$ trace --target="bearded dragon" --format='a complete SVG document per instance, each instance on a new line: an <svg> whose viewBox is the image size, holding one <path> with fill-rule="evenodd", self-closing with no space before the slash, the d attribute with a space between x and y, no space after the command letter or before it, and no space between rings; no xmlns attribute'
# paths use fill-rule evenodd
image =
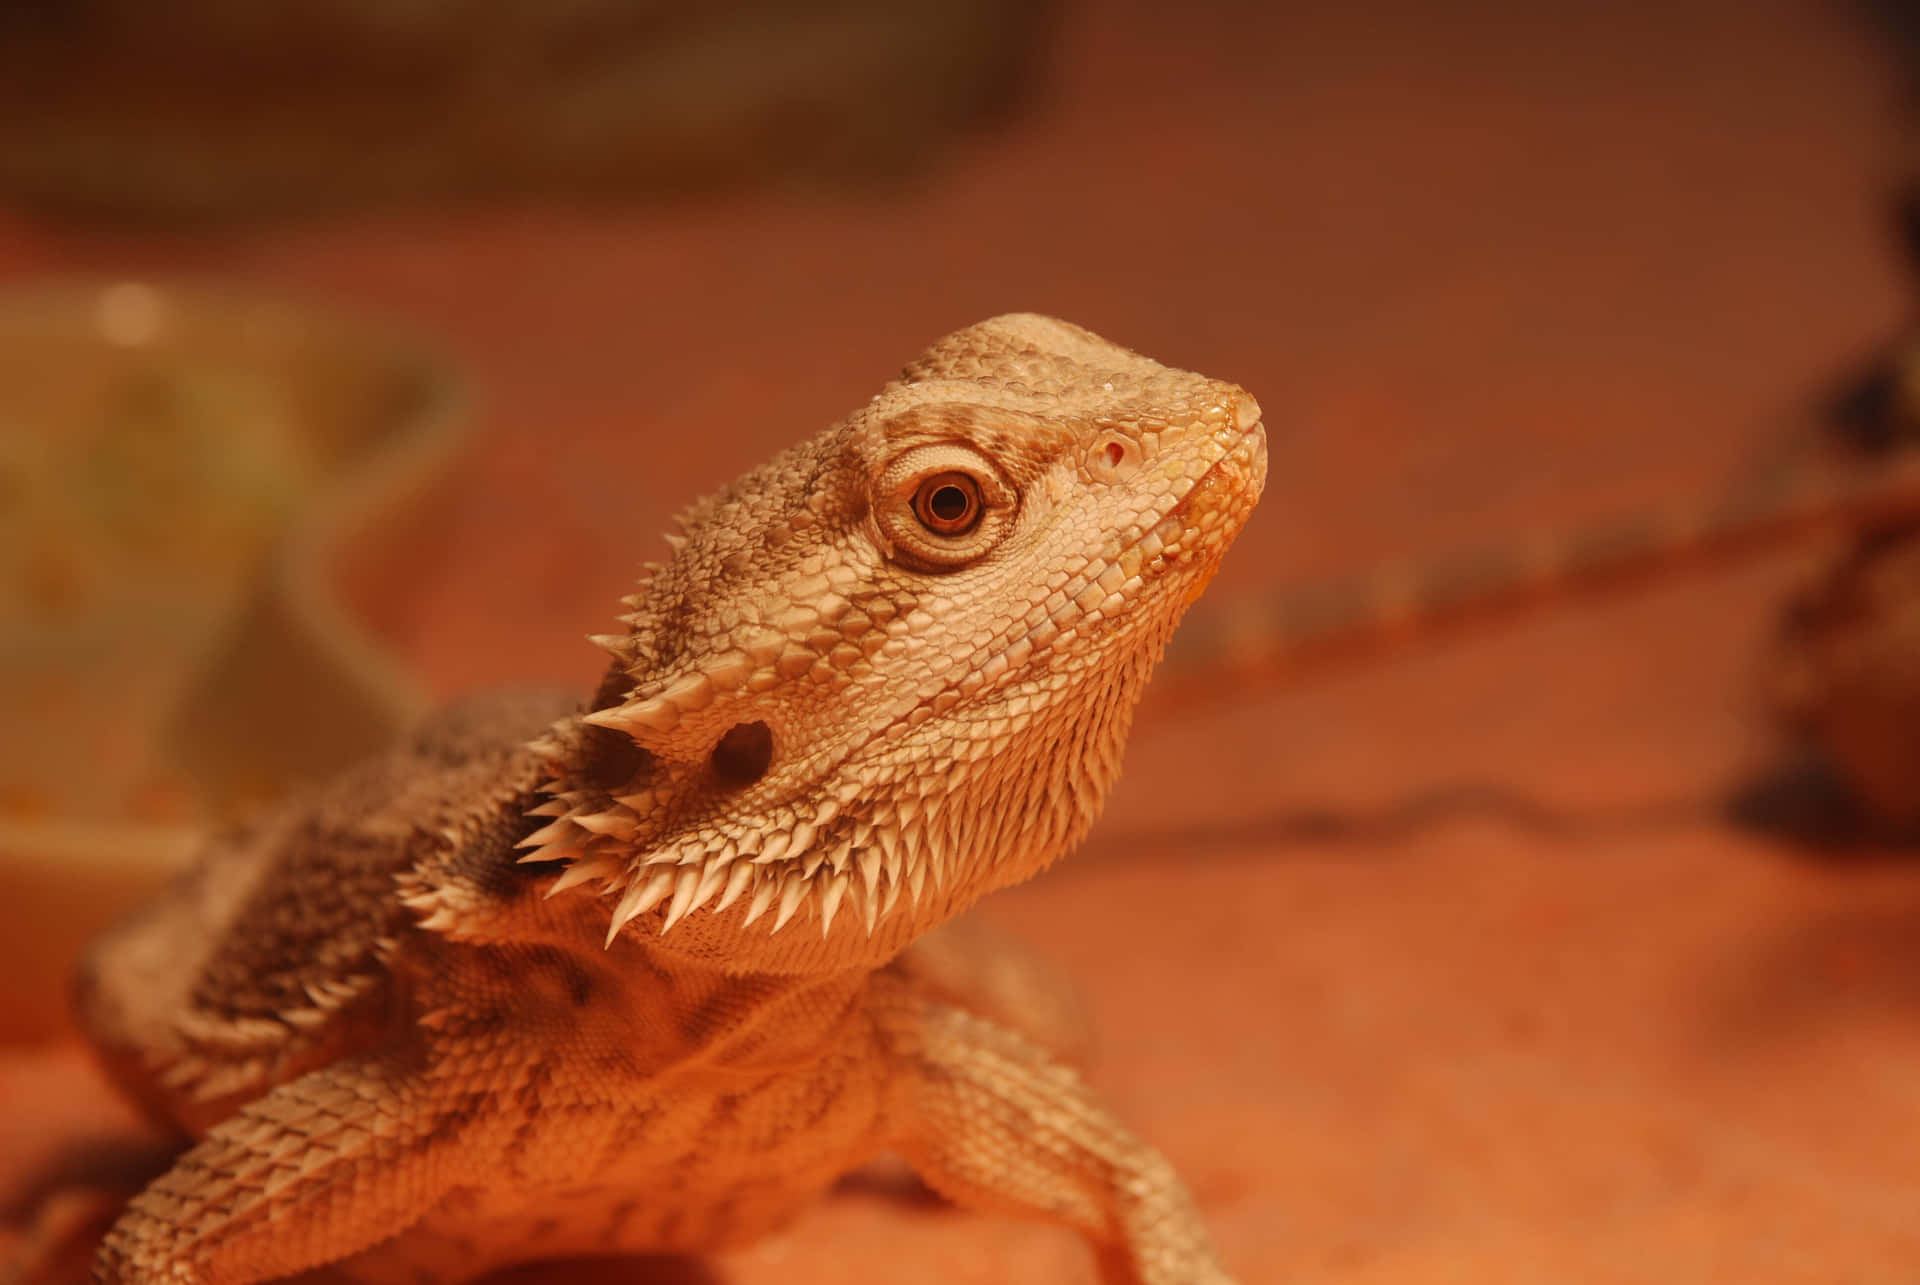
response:
<svg viewBox="0 0 1920 1285"><path fill-rule="evenodd" d="M94 947L78 981L80 1019L111 1074L137 1101L198 1139L125 1209L98 1252L97 1280L237 1285L336 1262L357 1279L455 1281L519 1260L587 1253L712 1250L767 1235L839 1176L890 1150L958 1204L1055 1222L1085 1236L1109 1285L1208 1285L1229 1280L1182 1184L1165 1160L1113 1119L1078 1075L995 1013L1007 985L965 980L970 938L934 932L984 894L1035 875L1084 836L1118 771L1133 706L1184 609L1199 595L1256 502L1267 467L1260 407L1239 387L1162 366L1058 320L1015 314L942 338L848 420L785 452L685 511L668 560L645 569L619 632L595 639L613 658L590 700L522 693L474 699L435 718L398 749L209 847L181 882Z"/></svg>

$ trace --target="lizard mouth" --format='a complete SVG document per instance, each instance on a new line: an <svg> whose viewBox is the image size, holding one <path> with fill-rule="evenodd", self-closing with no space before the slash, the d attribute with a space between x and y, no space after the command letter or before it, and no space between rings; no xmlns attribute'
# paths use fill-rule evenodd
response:
<svg viewBox="0 0 1920 1285"><path fill-rule="evenodd" d="M1257 419L1246 428L1234 430L1234 435L1214 461L1168 511L1167 518L1186 519L1189 528L1237 513L1242 521L1250 513L1264 485L1267 457L1264 423Z"/></svg>

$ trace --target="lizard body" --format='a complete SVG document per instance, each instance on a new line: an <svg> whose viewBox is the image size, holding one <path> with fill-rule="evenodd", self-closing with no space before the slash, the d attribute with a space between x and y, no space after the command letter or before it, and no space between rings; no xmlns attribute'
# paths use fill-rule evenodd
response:
<svg viewBox="0 0 1920 1285"><path fill-rule="evenodd" d="M225 1284L276 1278L335 1260L361 1279L458 1280L522 1258L734 1245L778 1226L839 1175L890 1149L961 1204L1061 1222L1085 1235L1113 1285L1190 1285L1227 1280L1180 1181L1035 1039L992 1017L1009 983L966 992L967 937L934 930L988 891L1030 877L1083 836L1117 770L1133 704L1180 615L1206 584L1260 493L1266 458L1258 405L1238 387L1169 369L1050 318L1010 315L949 335L847 421L784 453L687 511L671 559L647 569L594 697L494 696L451 709L388 755L211 849L173 891L100 942L82 970L80 1017L111 1072L138 1100L199 1138L115 1223L96 1262L99 1280Z"/></svg>

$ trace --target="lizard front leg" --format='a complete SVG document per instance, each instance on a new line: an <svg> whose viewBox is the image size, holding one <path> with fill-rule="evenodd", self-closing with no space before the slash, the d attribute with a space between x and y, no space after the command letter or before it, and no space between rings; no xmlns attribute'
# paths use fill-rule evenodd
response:
<svg viewBox="0 0 1920 1285"><path fill-rule="evenodd" d="M973 912L943 924L915 940L889 967L921 995L968 1011L1017 1033L1060 1061L1082 1068L1089 1062L1095 1038L1080 991L1073 978L1055 963L1035 953L1026 942Z"/></svg>
<svg viewBox="0 0 1920 1285"><path fill-rule="evenodd" d="M431 1209L454 1182L470 1106L431 1092L433 1085L390 1061L360 1058L313 1071L260 1097L217 1126L134 1199L109 1233L94 1264L95 1280L110 1285L169 1281L181 1285L233 1285L285 1276L344 1257L398 1233Z"/></svg>
<svg viewBox="0 0 1920 1285"><path fill-rule="evenodd" d="M1081 1232L1095 1246L1106 1285L1231 1285L1182 1181L1158 1152L1126 1131L1097 1100L1080 1076L1011 1031L961 1009L924 1001L914 1013L896 1047L905 1067L904 1130L894 1145L930 1186L964 1206L1063 1223Z"/></svg>

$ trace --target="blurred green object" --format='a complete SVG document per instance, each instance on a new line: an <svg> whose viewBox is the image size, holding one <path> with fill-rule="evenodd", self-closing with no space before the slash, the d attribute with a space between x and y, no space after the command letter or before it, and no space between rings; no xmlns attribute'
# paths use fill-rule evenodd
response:
<svg viewBox="0 0 1920 1285"><path fill-rule="evenodd" d="M841 181L910 170L949 134L1005 113L1030 86L1057 19L1058 0L719 0L704 4L612 0L190 0L159 6L127 0L17 0L0 6L0 196L54 210L161 219L235 218L362 205L549 192L576 195L654 194L753 181Z"/></svg>
<svg viewBox="0 0 1920 1285"><path fill-rule="evenodd" d="M235 292L126 283L17 290L0 297L0 786L0 969L13 980L12 1007L45 1007L30 978L56 999L73 949L125 903L165 875L206 827L383 745L421 710L416 685L365 633L336 595L340 568L435 478L449 458L466 419L466 395L444 364L413 343L345 319ZM0 1006L0 1034L43 1024L47 1011L27 1021Z"/></svg>

